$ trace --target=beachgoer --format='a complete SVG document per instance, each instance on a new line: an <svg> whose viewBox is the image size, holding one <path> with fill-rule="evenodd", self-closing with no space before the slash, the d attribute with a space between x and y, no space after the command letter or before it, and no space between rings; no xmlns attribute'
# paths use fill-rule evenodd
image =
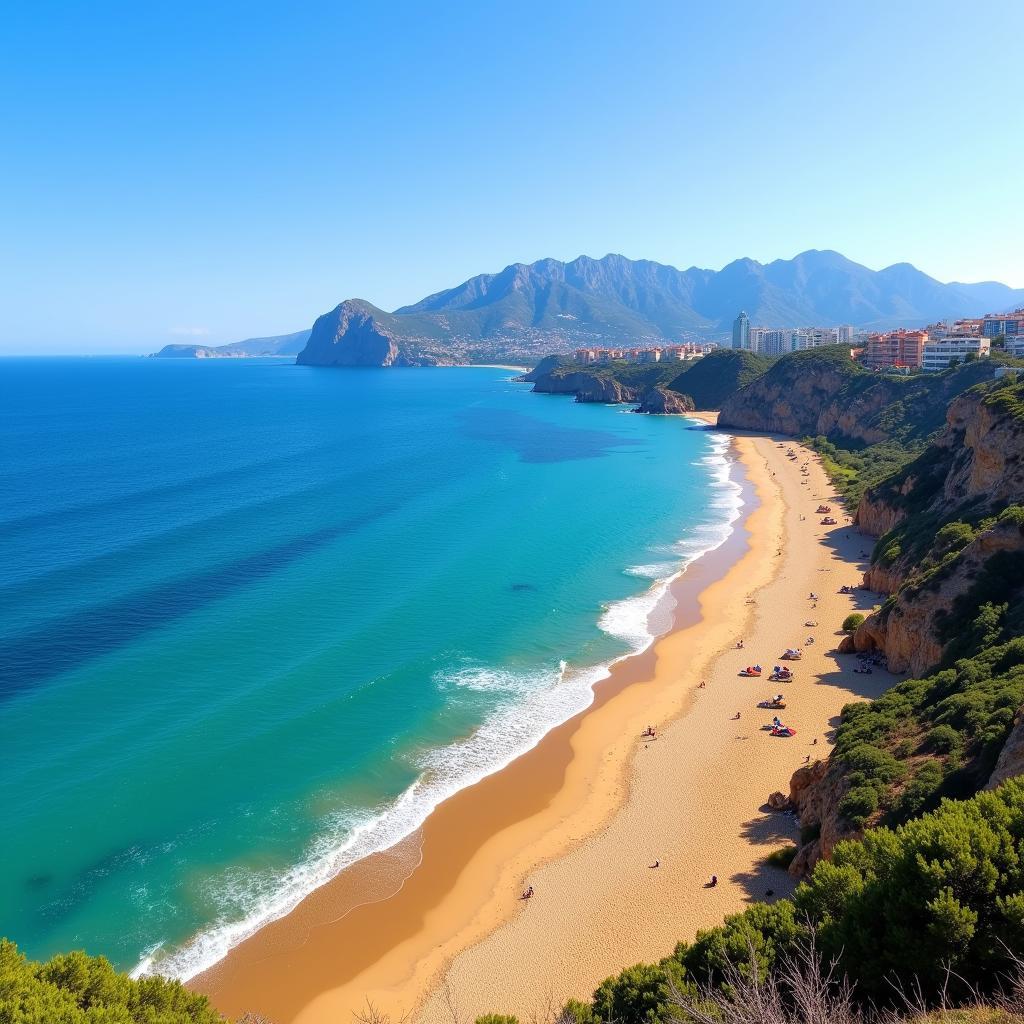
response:
<svg viewBox="0 0 1024 1024"><path fill-rule="evenodd" d="M712 874L710 881L709 887L716 887L718 883L717 875Z"/></svg>
<svg viewBox="0 0 1024 1024"><path fill-rule="evenodd" d="M812 745L817 745L818 741L818 739L819 738L815 737L812 742Z"/></svg>
<svg viewBox="0 0 1024 1024"><path fill-rule="evenodd" d="M651 865L650 864L651 869L656 869L660 867L660 860L655 859L657 860Z"/></svg>
<svg viewBox="0 0 1024 1024"><path fill-rule="evenodd" d="M734 720L738 720L741 718L741 714L738 710L734 716Z"/></svg>

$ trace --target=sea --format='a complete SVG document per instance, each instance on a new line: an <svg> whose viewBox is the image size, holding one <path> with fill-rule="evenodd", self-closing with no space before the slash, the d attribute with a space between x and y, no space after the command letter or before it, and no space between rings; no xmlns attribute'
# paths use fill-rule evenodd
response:
<svg viewBox="0 0 1024 1024"><path fill-rule="evenodd" d="M410 836L441 800L502 767L587 705L613 662L647 647L672 622L669 583L693 558L725 541L742 504L724 436L684 418L634 415L622 406L579 404L564 396L535 395L503 367L339 370L298 367L282 360L56 359L0 360L0 931L34 959L72 948L107 956L120 968L188 979L353 862Z"/></svg>

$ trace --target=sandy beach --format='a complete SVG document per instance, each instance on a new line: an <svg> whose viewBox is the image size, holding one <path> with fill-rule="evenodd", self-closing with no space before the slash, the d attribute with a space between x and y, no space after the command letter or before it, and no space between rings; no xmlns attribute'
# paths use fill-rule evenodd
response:
<svg viewBox="0 0 1024 1024"><path fill-rule="evenodd" d="M851 530L814 455L778 438L737 437L734 444L750 500L731 540L690 567L672 589L677 602L674 629L643 654L619 663L598 690L593 707L557 729L511 766L447 800L400 849L362 861L234 950L225 961L192 982L230 1016L254 1009L279 1024L344 1022L369 1001L395 1019L407 1014L424 1021L468 1021L488 1010L540 1017L569 997L585 998L603 978L638 960L658 960L682 940L753 901L790 892L789 876L762 863L766 854L795 838L791 819L766 811L765 800L808 758L827 755L831 727L845 702L877 695L892 681L885 673L854 675L854 658L835 656L839 624L850 611L871 607L872 594L839 594L840 585L858 582L870 541ZM753 661L771 667L788 645L805 647L790 684L740 678L738 671ZM774 713L757 708L758 701L782 690L789 704L783 719L798 732L790 739L771 738L762 728ZM834 505L839 526L823 526L813 511L820 500ZM655 742L640 736L648 724L659 730ZM537 895L527 902L517 898L528 884ZM703 888L711 873L720 879L716 889Z"/></svg>

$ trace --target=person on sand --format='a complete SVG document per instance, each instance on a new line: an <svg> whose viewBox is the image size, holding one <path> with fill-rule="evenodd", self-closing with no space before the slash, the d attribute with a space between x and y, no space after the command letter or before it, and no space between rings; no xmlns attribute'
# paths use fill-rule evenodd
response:
<svg viewBox="0 0 1024 1024"><path fill-rule="evenodd" d="M710 879L708 886L712 888L717 886L718 882L717 875L713 874Z"/></svg>
<svg viewBox="0 0 1024 1024"><path fill-rule="evenodd" d="M531 884L523 893L521 899L528 900L532 898L534 894L534 890Z"/></svg>
<svg viewBox="0 0 1024 1024"><path fill-rule="evenodd" d="M734 716L733 715L733 720L738 720L741 718L741 714L738 710Z"/></svg>
<svg viewBox="0 0 1024 1024"><path fill-rule="evenodd" d="M650 865L651 870L652 869L656 869L660 867L660 860L656 859L654 863Z"/></svg>

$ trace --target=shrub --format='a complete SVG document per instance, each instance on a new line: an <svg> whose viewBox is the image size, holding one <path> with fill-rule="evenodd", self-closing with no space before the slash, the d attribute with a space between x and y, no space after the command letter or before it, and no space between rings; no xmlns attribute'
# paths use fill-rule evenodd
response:
<svg viewBox="0 0 1024 1024"><path fill-rule="evenodd" d="M788 845L777 849L768 854L764 859L766 864L771 866L780 868L787 871L797 853L797 847L793 845Z"/></svg>
<svg viewBox="0 0 1024 1024"><path fill-rule="evenodd" d="M496 1013L489 1013L476 1018L475 1024L519 1024L518 1017L511 1015Z"/></svg>
<svg viewBox="0 0 1024 1024"><path fill-rule="evenodd" d="M223 1020L209 1005L206 997L190 992L179 983L154 977L135 980L117 972L105 958L88 956L81 952L60 955L43 964L28 961L9 940L0 939L0 1020L5 1024L121 1024L223 1024Z"/></svg>
<svg viewBox="0 0 1024 1024"><path fill-rule="evenodd" d="M839 806L839 813L844 818L855 828L862 828L873 813L878 809L879 801L878 793L874 787L867 785L859 785L851 788L843 798Z"/></svg>
<svg viewBox="0 0 1024 1024"><path fill-rule="evenodd" d="M972 541L974 537L974 529L968 524L960 521L948 523L940 528L935 537L935 547L942 552L960 550Z"/></svg>
<svg viewBox="0 0 1024 1024"><path fill-rule="evenodd" d="M605 1021L614 1021L618 1024L650 1024L660 1019L665 1009L670 993L667 973L662 966L642 963L626 969L616 976L610 977L603 982L594 993L593 1008L597 1019Z"/></svg>
<svg viewBox="0 0 1024 1024"><path fill-rule="evenodd" d="M843 620L842 627L843 632L850 634L854 633L857 629L865 620L865 616L859 612L850 614Z"/></svg>
<svg viewBox="0 0 1024 1024"><path fill-rule="evenodd" d="M805 845L818 839L821 833L821 824L819 822L806 825L802 825L800 831L800 844Z"/></svg>
<svg viewBox="0 0 1024 1024"><path fill-rule="evenodd" d="M929 731L927 735L925 745L927 749L939 753L950 753L961 745L960 735L953 727L947 724L940 724Z"/></svg>

